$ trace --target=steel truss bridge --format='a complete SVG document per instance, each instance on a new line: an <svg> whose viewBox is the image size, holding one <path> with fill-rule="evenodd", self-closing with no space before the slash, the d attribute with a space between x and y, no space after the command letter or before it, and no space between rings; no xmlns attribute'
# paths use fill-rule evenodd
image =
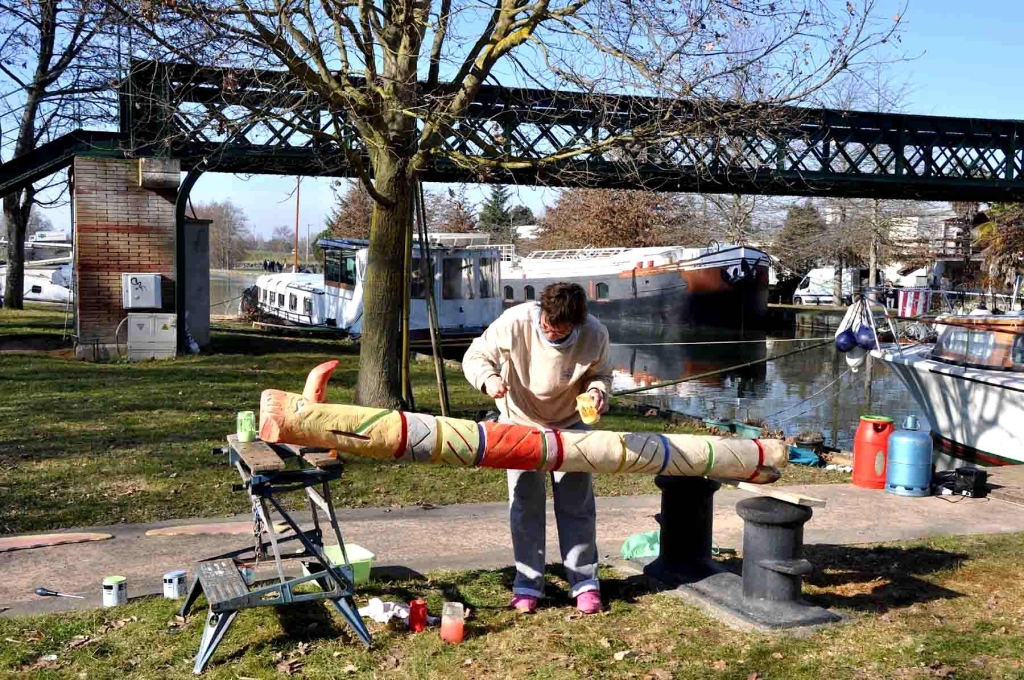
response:
<svg viewBox="0 0 1024 680"><path fill-rule="evenodd" d="M466 115L443 130L440 151L422 173L423 181L508 183L555 186L578 185L613 188L646 188L669 191L939 200L1024 201L1024 122L786 107L716 109L716 127L703 125L709 104L627 96L586 94L484 85ZM368 159L359 137L346 118L300 88L286 73L142 62L121 86L119 131L76 131L0 166L0 196L68 166L75 155L166 156L180 158L184 170L286 175L352 176L352 158ZM608 138L635 133L636 141L623 148L599 147ZM492 161L490 168L452 162L449 153ZM667 117L676 134L650 134L654 123ZM546 160L556 154L565 159L557 162Z"/></svg>

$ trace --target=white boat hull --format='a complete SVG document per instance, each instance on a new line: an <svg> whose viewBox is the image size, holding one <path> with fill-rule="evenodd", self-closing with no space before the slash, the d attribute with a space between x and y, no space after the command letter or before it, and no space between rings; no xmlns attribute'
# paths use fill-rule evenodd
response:
<svg viewBox="0 0 1024 680"><path fill-rule="evenodd" d="M1012 372L962 367L929 359L931 345L902 350L902 356L896 348L877 349L871 354L884 361L898 376L907 387L927 418L933 434L950 445L951 452L957 457L988 465L1024 463L1024 375Z"/></svg>

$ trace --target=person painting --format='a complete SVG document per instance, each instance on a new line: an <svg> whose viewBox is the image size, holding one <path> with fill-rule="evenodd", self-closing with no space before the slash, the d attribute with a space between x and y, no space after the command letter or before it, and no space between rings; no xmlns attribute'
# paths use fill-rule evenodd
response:
<svg viewBox="0 0 1024 680"><path fill-rule="evenodd" d="M501 421L549 429L586 429L577 410L577 396L589 392L599 413L607 412L612 375L608 330L594 317L588 316L586 292L578 284L554 283L544 290L538 302L526 302L508 309L472 342L463 359L463 370L468 382L496 400ZM597 576L596 513L591 473L551 473L555 514L562 560L578 610L589 615L601 611L600 587ZM533 612L543 594L545 558L545 472L509 470L510 528L516 569L511 606L521 612Z"/></svg>

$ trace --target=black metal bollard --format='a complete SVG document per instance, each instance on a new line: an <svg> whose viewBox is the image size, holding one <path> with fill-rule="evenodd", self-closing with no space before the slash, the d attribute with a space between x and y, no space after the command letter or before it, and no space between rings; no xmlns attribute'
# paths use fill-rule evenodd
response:
<svg viewBox="0 0 1024 680"><path fill-rule="evenodd" d="M738 503L735 510L744 521L743 547L742 588L743 598L781 602L795 602L800 599L803 576L811 572L813 568L810 562L800 557L803 544L803 526L811 517L813 513L810 507L792 504L768 497L748 498Z"/></svg>
<svg viewBox="0 0 1024 680"><path fill-rule="evenodd" d="M722 486L717 481L699 477L681 477L657 476L654 481L661 491L661 511L657 518L660 525L660 555L651 566L653 571L663 575L685 579L700 578L713 568L711 557L712 545L713 501L714 493Z"/></svg>

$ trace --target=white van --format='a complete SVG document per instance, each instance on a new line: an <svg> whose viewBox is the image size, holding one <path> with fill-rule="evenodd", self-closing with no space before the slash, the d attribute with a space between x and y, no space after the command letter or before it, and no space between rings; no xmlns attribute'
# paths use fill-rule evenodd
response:
<svg viewBox="0 0 1024 680"><path fill-rule="evenodd" d="M822 267L810 270L799 283L793 295L793 305L801 305L834 304L833 291L835 272L835 267ZM847 268L843 270L842 281L842 301L845 305L852 299L854 288L854 276L859 275L859 270L855 268Z"/></svg>

